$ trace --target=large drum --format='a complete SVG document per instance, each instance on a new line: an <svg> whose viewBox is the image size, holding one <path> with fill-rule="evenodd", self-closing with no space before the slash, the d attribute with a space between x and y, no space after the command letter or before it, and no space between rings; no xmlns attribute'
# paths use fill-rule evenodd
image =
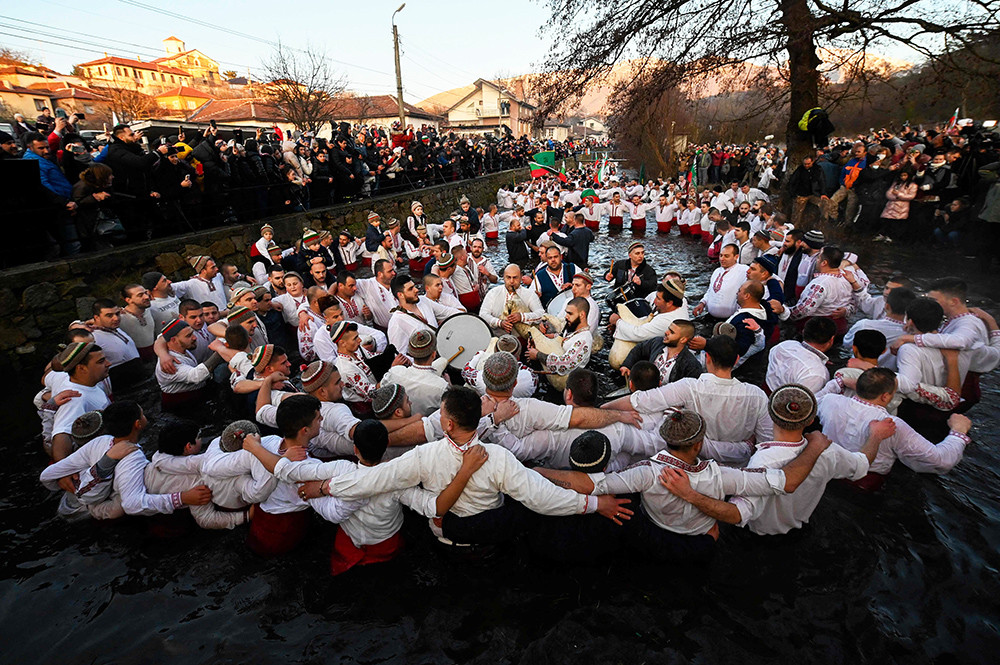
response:
<svg viewBox="0 0 1000 665"><path fill-rule="evenodd" d="M468 313L459 313L451 316L440 324L437 334L437 350L439 356L447 359L455 356L449 363L451 367L462 370L477 352L485 350L489 345L493 335L489 325L477 315Z"/></svg>
<svg viewBox="0 0 1000 665"><path fill-rule="evenodd" d="M572 289L566 289L554 297L549 303L546 308L548 314L558 317L567 303L574 298Z"/></svg>

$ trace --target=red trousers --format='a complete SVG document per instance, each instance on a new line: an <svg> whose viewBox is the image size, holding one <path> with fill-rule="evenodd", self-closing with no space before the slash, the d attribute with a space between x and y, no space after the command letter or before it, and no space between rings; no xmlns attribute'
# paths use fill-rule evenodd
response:
<svg viewBox="0 0 1000 665"><path fill-rule="evenodd" d="M403 540L399 532L379 543L360 547L355 546L348 535L342 529L338 529L331 557L331 574L335 576L343 573L356 565L366 565L388 561L395 557L402 548Z"/></svg>
<svg viewBox="0 0 1000 665"><path fill-rule="evenodd" d="M288 553L296 547L303 539L306 533L310 517L308 509L294 512L278 514L271 514L264 511L260 506L256 504L247 539L247 546L255 553L263 557L273 557Z"/></svg>

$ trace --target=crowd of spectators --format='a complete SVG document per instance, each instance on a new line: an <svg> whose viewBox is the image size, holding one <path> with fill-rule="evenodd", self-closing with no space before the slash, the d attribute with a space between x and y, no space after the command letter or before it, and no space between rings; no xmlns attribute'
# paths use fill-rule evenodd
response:
<svg viewBox="0 0 1000 665"><path fill-rule="evenodd" d="M366 197L425 187L526 165L532 153L551 148L562 158L580 150L584 144L541 142L524 137L463 136L435 131L433 127L354 125L339 123L330 140L297 131L293 137L262 129L234 130L230 139L224 140L215 124L203 130L188 130L150 140L124 123L113 127L108 133L91 138L76 129L75 118L40 116L34 126L20 119L15 136L0 132L0 160L9 214L31 222L15 225L16 252L4 252L4 265L51 259L213 226L249 222L276 215L302 211Z"/></svg>
<svg viewBox="0 0 1000 665"><path fill-rule="evenodd" d="M862 135L818 141L819 147L790 172L784 151L772 145L751 144L743 146L717 144L695 146L685 154L679 176L690 178L698 187L722 192L734 182L774 194L787 185L788 207L795 226L823 225L882 242L935 244L969 254L992 255L987 249L1000 239L1000 138L995 129L970 120L959 121L948 127L924 129L904 125L897 133L885 128Z"/></svg>

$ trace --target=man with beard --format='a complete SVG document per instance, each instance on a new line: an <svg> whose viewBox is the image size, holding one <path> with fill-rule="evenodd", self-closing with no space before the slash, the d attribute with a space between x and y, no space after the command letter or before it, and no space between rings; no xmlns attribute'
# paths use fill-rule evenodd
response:
<svg viewBox="0 0 1000 665"><path fill-rule="evenodd" d="M397 301L398 306L393 308L388 325L388 337L389 343L398 349L408 349L411 336L418 331L423 330L435 333L439 325L433 306L420 297L415 283L409 275L403 274L392 279L391 290Z"/></svg>
<svg viewBox="0 0 1000 665"><path fill-rule="evenodd" d="M589 327L588 318L590 306L585 298L574 298L566 305L562 353L557 355L543 353L533 346L529 346L526 350L527 357L532 360L538 360L544 369L563 377L575 369L585 367L590 360L593 343L593 336Z"/></svg>
<svg viewBox="0 0 1000 665"><path fill-rule="evenodd" d="M474 272L477 277L480 297L484 297L491 284L495 284L500 280L495 269L489 259L484 255L485 243L481 238L476 238L472 242L469 259L469 263Z"/></svg>
<svg viewBox="0 0 1000 665"><path fill-rule="evenodd" d="M571 288L573 276L577 273L577 267L570 263L564 263L558 246L550 243L544 254L546 264L544 269L536 271L533 286L543 305L547 306L552 299L564 290Z"/></svg>
<svg viewBox="0 0 1000 665"><path fill-rule="evenodd" d="M695 337L695 327L691 322L683 319L677 319L671 323L663 337L648 340L639 344L631 350L620 368L621 374L628 378L632 368L643 359L653 363L659 372L659 385L665 385L687 377L696 378L704 372L704 368L688 347L688 343Z"/></svg>
<svg viewBox="0 0 1000 665"><path fill-rule="evenodd" d="M121 292L125 305L121 310L120 328L131 337L135 343L141 359L145 361L154 358L153 347L154 338L159 332L151 313L151 300L149 292L140 284L129 284L124 287Z"/></svg>

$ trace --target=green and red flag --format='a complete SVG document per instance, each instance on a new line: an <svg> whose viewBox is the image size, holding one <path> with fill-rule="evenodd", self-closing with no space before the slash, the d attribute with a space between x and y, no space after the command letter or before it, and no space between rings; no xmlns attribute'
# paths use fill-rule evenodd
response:
<svg viewBox="0 0 1000 665"><path fill-rule="evenodd" d="M534 154L529 164L532 178L543 177L547 175L558 175L559 171L555 167L555 151L544 151Z"/></svg>
<svg viewBox="0 0 1000 665"><path fill-rule="evenodd" d="M954 113L951 117L949 121L947 129L949 130L953 128L957 125L958 117L961 108L956 108Z"/></svg>

